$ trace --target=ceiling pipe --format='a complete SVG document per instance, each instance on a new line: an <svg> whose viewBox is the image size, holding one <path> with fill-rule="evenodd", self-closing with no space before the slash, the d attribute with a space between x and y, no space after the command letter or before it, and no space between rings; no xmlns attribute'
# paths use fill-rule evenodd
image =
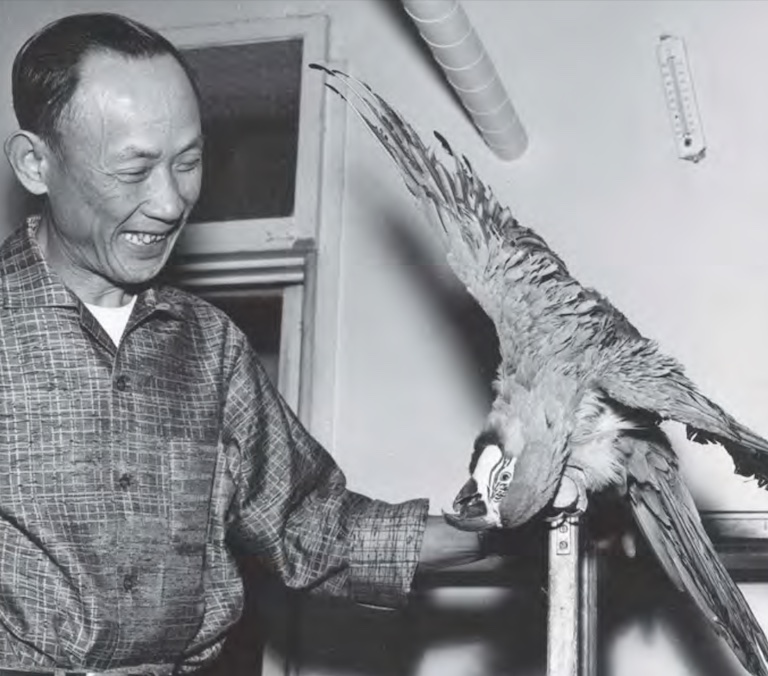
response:
<svg viewBox="0 0 768 676"><path fill-rule="evenodd" d="M518 158L526 149L528 142L527 135L487 53L458 0L402 0L402 4L460 99L487 145L502 159L509 160Z"/></svg>

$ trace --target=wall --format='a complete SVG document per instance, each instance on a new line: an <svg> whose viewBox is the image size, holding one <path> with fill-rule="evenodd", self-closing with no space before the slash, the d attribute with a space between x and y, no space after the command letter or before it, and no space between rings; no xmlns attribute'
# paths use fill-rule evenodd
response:
<svg viewBox="0 0 768 676"><path fill-rule="evenodd" d="M762 416L768 383L768 268L764 263L768 216L768 92L763 73L768 57L768 4L751 2L556 2L466 1L464 5L506 83L531 139L529 151L515 163L498 162L487 150L457 106L396 3L383 0L258 2L143 2L139 0L28 2L0 1L0 71L5 92L10 61L21 40L43 22L70 11L110 8L162 27L299 13L330 14L332 58L345 60L349 69L372 83L426 133L435 125L463 151L521 220L543 234L581 280L600 289L648 335L681 360L702 388L747 424L768 437L768 422ZM349 120L344 198L335 452L355 489L395 501L426 493L436 511L450 500L464 476L468 452L487 404L488 330L451 279L391 166L353 118ZM398 647L353 657L341 647L324 651L316 673L412 673L416 674L537 673L541 665L527 660L518 639L502 640L527 606L509 603L504 611L477 594L449 619L427 608L420 617L446 628L411 639L408 657L401 661L403 635L378 616L369 618L367 648L389 641ZM689 645L694 638L713 644L688 626L694 620L670 604L663 584L650 605L636 600L611 624L604 657L609 673L625 676L655 668L666 674L728 673L708 646L706 659ZM655 58L657 37L666 31L685 37L709 151L698 166L676 159ZM695 447L681 441L678 449L701 508L766 509L766 494L731 474L727 457L715 447ZM13 126L7 94L0 102L0 136ZM768 626L765 592L749 588L750 597ZM18 208L0 197L0 223ZM499 623L506 627L492 640L485 635ZM0 195L4 194L8 171L0 169Z"/></svg>

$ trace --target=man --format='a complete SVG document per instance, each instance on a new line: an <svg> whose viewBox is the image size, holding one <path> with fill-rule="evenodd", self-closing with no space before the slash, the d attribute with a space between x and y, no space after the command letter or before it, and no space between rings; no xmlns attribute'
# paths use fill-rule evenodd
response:
<svg viewBox="0 0 768 676"><path fill-rule="evenodd" d="M243 589L232 554L243 551L257 556L288 585L382 605L395 605L404 601L416 569L478 559L477 535L453 530L439 517L428 517L424 499L393 506L347 491L342 473L274 391L242 333L222 313L200 300L156 281L200 192L203 140L195 88L178 51L155 31L123 17L105 13L66 17L44 28L21 48L13 67L13 101L20 128L6 142L5 151L18 179L29 192L44 197L44 209L8 238L0 253L0 671L186 674L212 661L242 609Z"/></svg>

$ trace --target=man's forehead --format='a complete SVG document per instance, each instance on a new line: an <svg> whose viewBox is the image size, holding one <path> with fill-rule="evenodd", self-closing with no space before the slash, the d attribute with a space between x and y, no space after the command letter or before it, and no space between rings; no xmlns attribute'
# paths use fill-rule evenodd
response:
<svg viewBox="0 0 768 676"><path fill-rule="evenodd" d="M142 72L153 75L151 79L156 79L164 74L173 73L178 80L189 84L189 80L185 70L172 54L158 54L146 56L133 56L106 49L93 49L84 54L78 69L79 78L81 82L104 76L115 84L131 84L131 81L124 81L120 78L111 80L114 75L123 74L131 70L134 77Z"/></svg>
<svg viewBox="0 0 768 676"><path fill-rule="evenodd" d="M133 59L109 52L94 52L85 58L81 67L79 83L66 116L74 125L109 142L111 150L122 155L149 155L161 151L147 138L157 131L164 140L175 132L183 145L195 145L200 143L200 123L196 97L184 71L173 57L165 55L146 58Z"/></svg>
<svg viewBox="0 0 768 676"><path fill-rule="evenodd" d="M183 103L196 103L194 92L185 72L175 59L167 54L145 58L131 58L109 52L93 52L84 58L79 71L79 83L72 99L85 103L91 100L98 102L107 102L120 106L128 106L150 102L179 100Z"/></svg>

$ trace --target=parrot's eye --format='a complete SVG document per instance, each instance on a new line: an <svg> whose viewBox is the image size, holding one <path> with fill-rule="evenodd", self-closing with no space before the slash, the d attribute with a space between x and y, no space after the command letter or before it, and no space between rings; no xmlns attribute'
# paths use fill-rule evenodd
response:
<svg viewBox="0 0 768 676"><path fill-rule="evenodd" d="M502 472L498 479L502 482L507 482L511 479L511 475L510 473L505 471L506 472Z"/></svg>

